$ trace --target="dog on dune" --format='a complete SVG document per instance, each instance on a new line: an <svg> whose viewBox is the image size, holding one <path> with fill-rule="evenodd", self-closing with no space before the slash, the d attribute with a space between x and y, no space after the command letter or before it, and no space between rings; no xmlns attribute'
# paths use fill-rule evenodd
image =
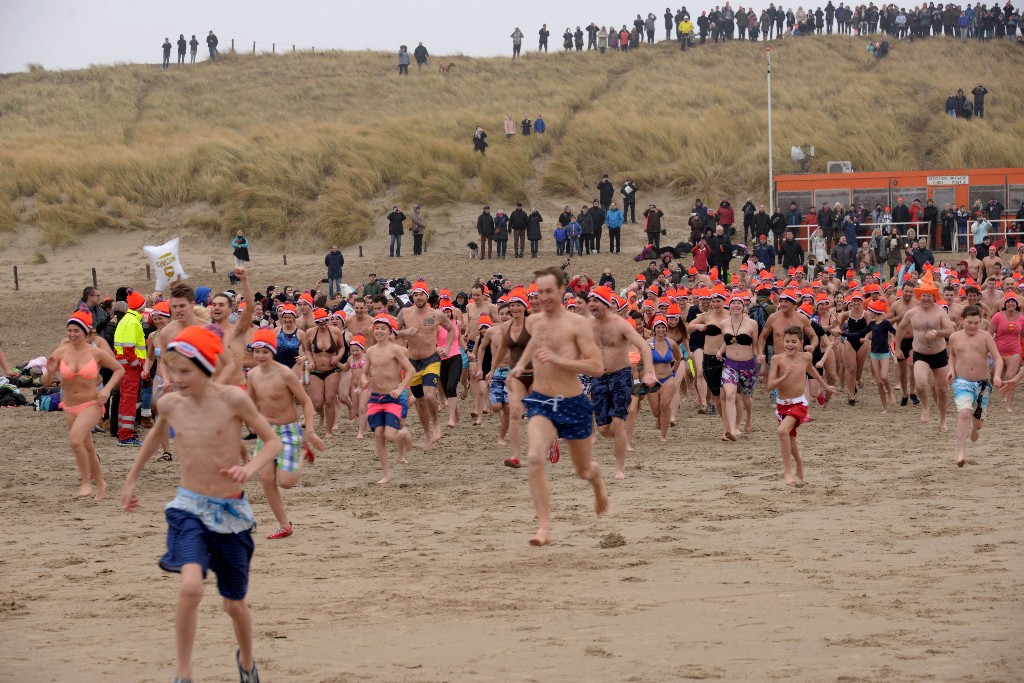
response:
<svg viewBox="0 0 1024 683"><path fill-rule="evenodd" d="M447 64L443 64L439 65L439 73L443 75L449 74L451 68L455 66L455 63L449 63Z"/></svg>
<svg viewBox="0 0 1024 683"><path fill-rule="evenodd" d="M471 241L467 245L469 250L469 254L471 259L479 259L479 249L476 243Z"/></svg>

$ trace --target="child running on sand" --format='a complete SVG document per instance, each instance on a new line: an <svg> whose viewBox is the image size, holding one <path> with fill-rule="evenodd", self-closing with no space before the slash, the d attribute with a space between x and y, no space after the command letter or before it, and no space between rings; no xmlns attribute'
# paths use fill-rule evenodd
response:
<svg viewBox="0 0 1024 683"><path fill-rule="evenodd" d="M181 585L175 619L177 667L177 682L191 681L193 649L205 574L212 569L217 577L218 590L224 599L224 610L230 615L238 645L236 661L242 683L259 683L253 651L251 614L245 601L248 587L249 568L254 546L250 533L255 524L243 485L266 464L271 463L281 450L281 441L249 397L237 387L217 384L210 380L224 347L218 335L204 327L186 327L166 346L162 358L163 369L177 390L162 397L157 423L149 433L125 481L121 501L123 509L130 512L139 507L134 484L170 426L175 429L178 459L181 463L181 483L176 497L166 506L165 514L168 525L167 550L159 563L163 570L181 573ZM266 444L257 457L243 466L238 464L241 424L246 423Z"/></svg>
<svg viewBox="0 0 1024 683"><path fill-rule="evenodd" d="M785 353L776 352L769 372L768 391L777 390L776 412L779 422L778 433L785 481L788 486L804 480L803 464L796 439L798 426L808 421L808 401L804 393L807 375L816 380L823 386L827 398L835 393L835 388L827 384L812 363L812 353L802 351L803 331L800 327L790 326L784 330L783 337ZM796 461L796 480L791 470L791 459Z"/></svg>
<svg viewBox="0 0 1024 683"><path fill-rule="evenodd" d="M257 364L247 375L248 393L262 414L271 424L282 443L282 450L275 463L268 463L260 472L261 482L269 505L278 522L278 529L269 535L268 539L281 539L292 535L293 527L287 515L279 488L290 489L299 482L299 469L303 460L313 461L311 454L303 457L303 429L295 405L297 401L303 408L304 422L307 427L306 440L322 452L326 445L315 433L313 428L315 411L313 403L292 370L274 360L277 336L271 329L260 329L255 332L249 347ZM254 456L266 445L257 439Z"/></svg>
<svg viewBox="0 0 1024 683"><path fill-rule="evenodd" d="M412 445L411 435L402 422L402 407L400 398L417 372L409 360L407 350L394 341L399 327L397 321L389 314L379 314L373 320L372 333L376 343L366 351L361 386L371 389L367 409L368 427L374 432L376 448L384 476L377 482L384 485L390 481L391 475L387 454L387 442L398 442L399 463L407 463L406 454Z"/></svg>
<svg viewBox="0 0 1024 683"><path fill-rule="evenodd" d="M351 396L350 401L350 411L358 422L358 429L355 439L363 439L367 427L367 421L366 417L368 392L364 390L361 380L365 363L365 339L362 334L353 335L350 347L350 370L351 374L350 389Z"/></svg>
<svg viewBox="0 0 1024 683"><path fill-rule="evenodd" d="M957 411L956 439L957 449L957 466L962 467L966 464L965 451L969 425L971 442L976 442L984 421L993 384L998 389L1002 387L1003 360L990 333L980 329L982 310L980 306L971 304L962 310L962 329L953 333L949 339L949 369L946 380L951 383ZM993 366L995 379L991 380Z"/></svg>

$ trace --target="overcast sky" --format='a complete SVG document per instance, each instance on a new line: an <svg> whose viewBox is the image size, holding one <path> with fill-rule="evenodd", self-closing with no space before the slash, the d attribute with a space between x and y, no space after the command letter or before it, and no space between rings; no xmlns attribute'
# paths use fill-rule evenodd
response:
<svg viewBox="0 0 1024 683"><path fill-rule="evenodd" d="M72 69L117 62L160 63L163 38L196 35L200 42L200 55L205 54L205 36L212 28L225 51L234 37L237 49L251 49L254 39L259 50L270 50L272 45L358 50L363 49L396 50L399 43L414 46L421 40L433 54L461 53L473 56L505 55L511 52L510 34L517 25L525 33L524 49L536 50L537 32L543 22L552 30L551 49L558 50L565 27L630 23L637 13L654 13L658 20L658 38L664 37L664 7L679 8L680 0L658 4L649 0L637 4L620 0L589 0L569 3L547 0L436 0L373 2L362 0L153 0L0 0L0 74L25 70L28 63L41 64L48 69ZM711 6L708 2L687 2L691 14Z"/></svg>

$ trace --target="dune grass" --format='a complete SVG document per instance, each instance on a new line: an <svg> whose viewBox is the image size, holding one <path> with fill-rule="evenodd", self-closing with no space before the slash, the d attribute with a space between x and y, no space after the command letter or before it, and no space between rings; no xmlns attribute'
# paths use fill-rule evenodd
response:
<svg viewBox="0 0 1024 683"><path fill-rule="evenodd" d="M600 175L632 176L643 190L666 189L682 197L766 193L768 157L764 45L734 42L679 54L668 43L627 54L533 54L522 60L453 58L457 65L446 78L430 69L399 79L393 55L367 52L239 56L179 69L128 65L63 72L35 71L5 77L0 104L0 231L15 230L20 222L36 225L49 245L72 243L96 228L141 228L145 208L180 209L181 225L213 234L230 234L240 228L268 240L356 243L381 229L391 201L437 208L459 204L589 198ZM815 144L819 167L831 159L852 161L856 170L1014 166L1024 159L1024 91L1016 86L1017 48L1001 43L967 45L943 38L896 46L888 59L877 61L864 50L865 40L832 36L773 42L774 159L777 173L789 172L789 146ZM988 120L953 121L942 113L948 89L969 88L980 79L989 87ZM544 114L550 133L505 143L501 123L510 112L515 121ZM473 152L470 138L476 125L485 126L491 143L485 158ZM32 208L19 214L11 204L28 197Z"/></svg>

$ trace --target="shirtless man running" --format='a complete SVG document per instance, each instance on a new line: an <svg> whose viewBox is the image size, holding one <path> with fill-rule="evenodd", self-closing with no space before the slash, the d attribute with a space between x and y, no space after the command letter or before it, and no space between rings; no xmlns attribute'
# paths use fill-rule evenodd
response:
<svg viewBox="0 0 1024 683"><path fill-rule="evenodd" d="M947 393L945 389L948 360L946 341L954 330L954 325L944 310L935 304L938 293L929 270L914 292L920 304L906 313L898 327L895 342L897 360L905 358L901 346L903 338L913 331L913 370L923 410L918 421L926 423L930 418L927 388L931 377L934 400L938 407L940 432L947 431L946 416Z"/></svg>
<svg viewBox="0 0 1024 683"><path fill-rule="evenodd" d="M962 330L953 333L949 338L948 349L950 362L946 380L951 384L958 413L956 426L957 466L962 467L966 464L965 449L969 430L971 442L976 442L984 421L993 384L998 390L1002 385L1003 360L990 333L981 329L982 312L979 306L969 305L963 311ZM994 363L994 376L990 367L989 362Z"/></svg>
<svg viewBox="0 0 1024 683"><path fill-rule="evenodd" d="M421 280L414 283L411 293L414 306L402 309L398 317L408 349L408 359L413 367L413 373L408 386L415 400L415 407L424 431L428 451L434 442L441 438L441 429L437 416L436 388L439 379L442 356L448 357L457 337L454 327L447 317L434 309L427 303L429 291L426 283ZM448 331L446 347L439 347L437 343L437 332L439 327Z"/></svg>
<svg viewBox="0 0 1024 683"><path fill-rule="evenodd" d="M362 298L356 298L352 303L354 314L350 316L346 319L346 327L353 337L358 336L363 336L367 347L371 346L374 342L372 338L371 329L373 318L367 312L367 304Z"/></svg>
<svg viewBox="0 0 1024 683"><path fill-rule="evenodd" d="M918 406L919 401L916 391L916 384L912 364L911 353L913 346L913 337L910 330L902 342L903 361L897 358L899 381L902 396L901 401L902 408L908 405L908 399ZM894 326L898 327L907 313L919 304L914 297L914 282L908 282L903 285L901 297L893 302L889 310L888 318Z"/></svg>
<svg viewBox="0 0 1024 683"><path fill-rule="evenodd" d="M604 371L600 352L594 342L592 326L586 319L568 312L561 306L560 298L566 287L562 269L551 267L534 272L540 313L526 318L531 339L509 376L518 377L532 361L534 370L533 391L523 399L528 409L528 457L530 490L538 520L538 531L528 542L533 546L543 546L550 543L550 511L549 490L545 464L551 444L559 436L567 441L577 476L590 482L594 490L596 515L601 516L607 512L609 503L598 465L591 460L593 407L582 391L578 375L600 376Z"/></svg>
<svg viewBox="0 0 1024 683"><path fill-rule="evenodd" d="M593 377L592 392L591 396L599 432L602 436L613 438L616 464L615 479L625 479L625 460L628 443L625 428L632 396L633 377L629 356L629 345L633 346L641 356L644 370L643 383L652 388L657 383L650 346L624 319L617 316L611 309L614 304L612 290L604 285L592 288L589 298L590 323L593 331L593 337L600 351L604 373Z"/></svg>

